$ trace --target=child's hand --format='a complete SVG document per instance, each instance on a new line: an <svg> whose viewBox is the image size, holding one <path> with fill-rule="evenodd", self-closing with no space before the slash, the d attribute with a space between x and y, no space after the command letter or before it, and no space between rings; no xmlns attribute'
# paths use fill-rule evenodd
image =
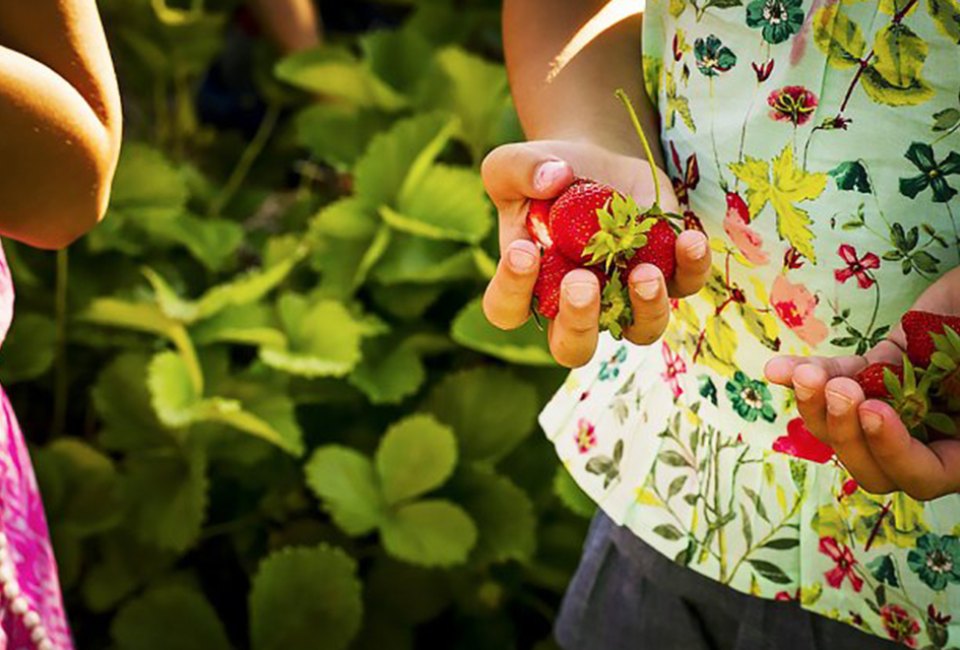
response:
<svg viewBox="0 0 960 650"><path fill-rule="evenodd" d="M490 322L501 329L514 329L524 324L529 317L533 291L539 270L540 252L527 234L525 224L528 199L549 199L557 196L573 182L575 174L605 183L634 198L641 207L654 203L654 191L647 161L620 155L594 145L565 141L539 141L504 146L493 151L483 163L483 176L487 191L499 211L501 259L498 269L484 296L484 311ZM630 293L635 323L623 333L626 339L643 346L656 341L667 327L670 315L669 297L686 297L700 290L708 276L711 262L708 241L702 233L688 230L677 239L677 270L675 279L667 286L659 269L648 264L638 266L630 277ZM551 352L560 364L570 367L582 366L592 358L599 337L600 288L598 280L590 271L580 269L570 273L564 278L559 315L550 325L548 335ZM662 208L667 211L679 211L677 201L668 178L661 172Z"/></svg>
<svg viewBox="0 0 960 650"><path fill-rule="evenodd" d="M840 461L866 491L876 493L903 491L915 499L928 500L960 491L960 440L939 440L926 444L912 437L893 408L882 401L866 400L860 387L852 377L870 362L886 362L900 364L906 343L902 329L897 327L888 338L862 357L777 357L767 364L766 375L771 382L794 388L800 413L811 433L834 449ZM913 308L937 313L960 314L960 268L942 277L922 295Z"/></svg>

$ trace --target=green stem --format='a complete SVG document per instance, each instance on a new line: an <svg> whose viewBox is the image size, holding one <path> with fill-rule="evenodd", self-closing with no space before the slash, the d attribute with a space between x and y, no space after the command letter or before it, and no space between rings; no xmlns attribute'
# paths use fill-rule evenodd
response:
<svg viewBox="0 0 960 650"><path fill-rule="evenodd" d="M68 391L68 368L66 350L67 328L66 324L67 312L67 291L69 275L69 258L68 249L64 248L58 251L56 255L55 306L55 368L54 399L52 433L54 437L62 435L65 429Z"/></svg>
<svg viewBox="0 0 960 650"><path fill-rule="evenodd" d="M218 216L242 185L256 160L262 152L270 138L279 119L281 110L277 104L271 104L268 109L255 134L243 152L223 189L213 202L209 212L211 216Z"/></svg>
<svg viewBox="0 0 960 650"><path fill-rule="evenodd" d="M661 191L660 184L656 169L655 160L651 147L631 101L623 89L617 89L616 95L626 107L632 123L638 135L643 147L649 165L655 192L655 205L659 208L661 200Z"/></svg>

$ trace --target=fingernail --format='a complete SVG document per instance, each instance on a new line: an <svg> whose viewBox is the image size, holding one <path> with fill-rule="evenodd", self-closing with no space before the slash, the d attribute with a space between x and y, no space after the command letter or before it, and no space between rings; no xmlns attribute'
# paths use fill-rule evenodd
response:
<svg viewBox="0 0 960 650"><path fill-rule="evenodd" d="M853 402L845 395L834 392L827 392L827 409L830 414L836 416L844 416L849 412L853 404Z"/></svg>
<svg viewBox="0 0 960 650"><path fill-rule="evenodd" d="M535 174L534 184L537 190L541 191L545 191L550 189L564 177L567 171L567 164L561 161L548 161L541 164Z"/></svg>
<svg viewBox="0 0 960 650"><path fill-rule="evenodd" d="M816 394L816 390L808 386L794 382L794 391L798 399L805 401L811 398Z"/></svg>
<svg viewBox="0 0 960 650"><path fill-rule="evenodd" d="M526 273L532 270L536 264L536 257L530 252L521 248L514 248L508 251L508 260L510 265L513 270L519 273Z"/></svg>
<svg viewBox="0 0 960 650"><path fill-rule="evenodd" d="M651 301L658 297L660 285L657 279L638 282L633 287L642 300L647 301Z"/></svg>
<svg viewBox="0 0 960 650"><path fill-rule="evenodd" d="M860 420L862 428L869 434L876 434L880 432L883 424L883 417L873 411L865 410L860 413Z"/></svg>
<svg viewBox="0 0 960 650"><path fill-rule="evenodd" d="M687 247L687 253L690 258L695 261L698 261L702 259L706 256L708 250L708 246L705 238L701 237L695 242Z"/></svg>
<svg viewBox="0 0 960 650"><path fill-rule="evenodd" d="M596 288L593 284L580 282L581 283L572 283L565 285L564 292L569 303L575 307L584 307L590 304L594 300L596 293Z"/></svg>

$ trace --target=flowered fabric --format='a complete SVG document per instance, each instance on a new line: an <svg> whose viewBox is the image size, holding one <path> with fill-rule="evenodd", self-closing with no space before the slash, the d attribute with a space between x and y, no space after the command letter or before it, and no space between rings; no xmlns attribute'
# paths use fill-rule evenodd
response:
<svg viewBox="0 0 960 650"><path fill-rule="evenodd" d="M41 498L24 439L6 395L0 387L0 650L72 650L73 646L63 607L57 571ZM12 320L14 297L12 281L3 251L0 247L0 343L5 336Z"/></svg>
<svg viewBox="0 0 960 650"><path fill-rule="evenodd" d="M664 147L686 227L703 229L710 238L716 261L708 285L697 297L675 303L673 322L662 343L643 349L604 338L594 362L573 374L542 415L543 426L575 479L611 517L677 562L739 590L769 599L797 600L808 609L914 648L960 648L960 495L920 504L903 494L875 496L863 492L799 418L790 392L764 382L763 366L775 353L839 355L864 352L883 338L926 286L958 264L960 204L960 2L943 0L648 0L644 24L644 70L649 92L659 106Z"/></svg>

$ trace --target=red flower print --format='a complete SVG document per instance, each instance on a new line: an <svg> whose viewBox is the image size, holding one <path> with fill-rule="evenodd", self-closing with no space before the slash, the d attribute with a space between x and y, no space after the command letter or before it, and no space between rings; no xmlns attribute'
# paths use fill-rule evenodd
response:
<svg viewBox="0 0 960 650"><path fill-rule="evenodd" d="M835 277L838 282L845 283L852 277L856 276L858 284L861 289L867 289L873 286L875 279L869 271L880 267L880 258L872 253L868 253L859 259L856 249L848 244L842 244L838 250L839 255L847 265L845 268L835 270Z"/></svg>
<svg viewBox="0 0 960 650"><path fill-rule="evenodd" d="M739 194L729 191L726 195L727 210L723 224L724 230L733 243L750 263L759 266L769 263L769 257L763 249L763 242L762 237L749 227L750 217L747 205Z"/></svg>
<svg viewBox="0 0 960 650"><path fill-rule="evenodd" d="M815 346L821 343L827 338L829 331L826 325L814 315L818 302L817 298L803 285L790 283L785 276L781 275L775 279L771 292L770 303L779 319L803 341L809 345Z"/></svg>
<svg viewBox="0 0 960 650"><path fill-rule="evenodd" d="M851 479L846 480L842 486L842 492L844 496L849 496L855 493L859 486L856 480L851 478Z"/></svg>
<svg viewBox="0 0 960 650"><path fill-rule="evenodd" d="M684 230L694 230L706 234L704 227L700 218L695 213L695 212L689 209L685 209L683 215L683 224Z"/></svg>
<svg viewBox="0 0 960 650"><path fill-rule="evenodd" d="M912 618L902 606L894 604L887 604L880 609L880 614L886 631L891 639L910 648L917 648L917 642L915 637L921 630L919 622Z"/></svg>
<svg viewBox="0 0 960 650"><path fill-rule="evenodd" d="M666 367L665 371L661 375L671 388L674 399L679 398L684 392L679 380L679 376L687 372L687 368L685 362L680 356L673 352L667 343L663 341L662 348L662 354Z"/></svg>
<svg viewBox="0 0 960 650"><path fill-rule="evenodd" d="M936 609L932 603L928 605L927 613L929 620L940 625L945 625L949 624L953 616L944 614Z"/></svg>
<svg viewBox="0 0 960 650"><path fill-rule="evenodd" d="M797 249L792 246L786 250L784 254L783 263L784 270L796 270L802 268L804 264L804 259Z"/></svg>
<svg viewBox="0 0 960 650"><path fill-rule="evenodd" d="M825 463L833 457L834 453L830 447L813 436L806 427L802 418L798 417L790 421L787 426L787 435L781 436L774 441L772 448L775 451L799 458L819 463Z"/></svg>
<svg viewBox="0 0 960 650"><path fill-rule="evenodd" d="M683 178L673 178L671 179L677 199L682 206L689 206L689 192L693 190L698 186L700 179L699 167L696 154L694 153L687 157L685 164L682 164L680 157L673 142L671 142L670 147L671 157L674 167L678 172L683 174Z"/></svg>
<svg viewBox="0 0 960 650"><path fill-rule="evenodd" d="M857 563L850 548L845 545L841 546L834 537L820 537L819 550L831 558L836 563L836 567L828 571L824 575L829 585L835 588L840 588L844 580L848 578L855 592L860 592L863 586L863 581L854 571L854 567Z"/></svg>
<svg viewBox="0 0 960 650"><path fill-rule="evenodd" d="M802 125L810 120L818 104L817 95L801 86L786 86L772 92L768 98L768 103L773 109L770 114L771 118L777 121L783 121L790 122L796 126Z"/></svg>
<svg viewBox="0 0 960 650"><path fill-rule="evenodd" d="M794 594L790 594L789 592L785 591L781 591L776 594L774 599L777 601L787 602L799 600L800 596L800 589L798 588Z"/></svg>
<svg viewBox="0 0 960 650"><path fill-rule="evenodd" d="M579 451L582 454L586 453L597 444L595 432L595 426L582 417L578 423L578 429L575 435L575 441Z"/></svg>
<svg viewBox="0 0 960 650"><path fill-rule="evenodd" d="M754 62L750 63L756 75L758 83L761 83L767 80L772 73L775 63L773 59L769 59L769 60L761 64Z"/></svg>

